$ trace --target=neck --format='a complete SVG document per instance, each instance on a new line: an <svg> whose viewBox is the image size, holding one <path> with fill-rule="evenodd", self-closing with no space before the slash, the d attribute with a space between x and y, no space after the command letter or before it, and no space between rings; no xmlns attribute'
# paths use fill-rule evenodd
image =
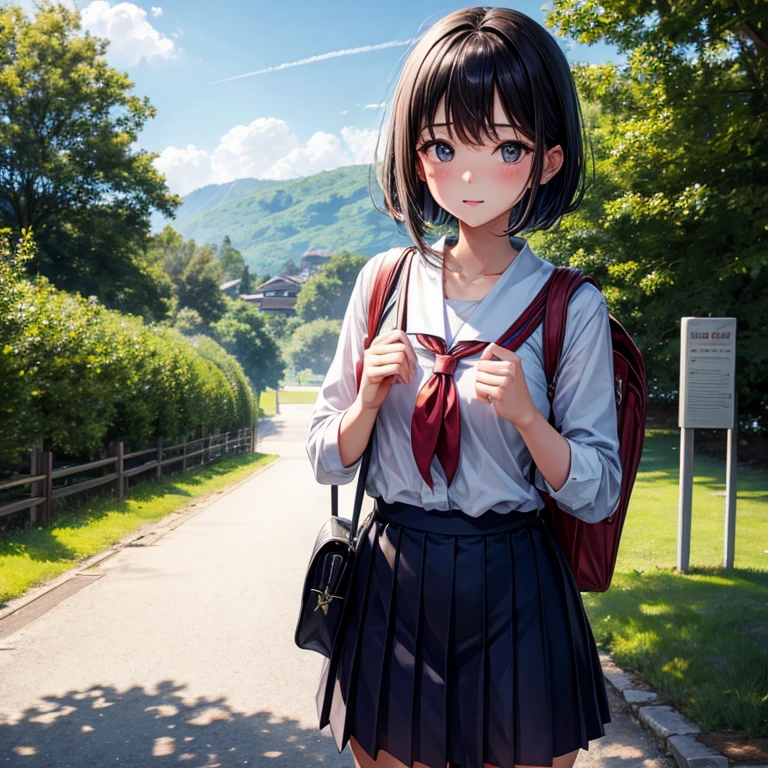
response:
<svg viewBox="0 0 768 768"><path fill-rule="evenodd" d="M506 213L496 219L480 227L473 228L459 219L459 231L458 242L452 246L445 246L443 253L449 258L444 263L446 268L461 273L470 279L483 275L497 275L502 273L519 253L511 243L509 237L503 234L510 216Z"/></svg>

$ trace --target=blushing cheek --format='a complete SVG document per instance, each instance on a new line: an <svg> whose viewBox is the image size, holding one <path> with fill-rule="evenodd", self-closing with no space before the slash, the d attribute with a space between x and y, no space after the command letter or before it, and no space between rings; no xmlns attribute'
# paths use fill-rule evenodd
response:
<svg viewBox="0 0 768 768"><path fill-rule="evenodd" d="M497 180L502 183L523 182L527 179L528 168L524 167L520 164L507 163L500 166L496 173Z"/></svg>
<svg viewBox="0 0 768 768"><path fill-rule="evenodd" d="M432 164L430 168L429 173L434 179L437 182L443 184L447 182L450 183L452 176L450 165L449 163L441 163L437 164Z"/></svg>

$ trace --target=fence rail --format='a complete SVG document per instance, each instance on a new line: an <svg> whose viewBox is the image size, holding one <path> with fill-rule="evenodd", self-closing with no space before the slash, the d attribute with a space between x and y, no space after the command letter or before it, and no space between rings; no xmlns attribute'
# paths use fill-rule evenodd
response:
<svg viewBox="0 0 768 768"><path fill-rule="evenodd" d="M181 472L185 472L192 466L205 465L232 454L255 450L254 429L247 427L225 433L167 444L159 437L156 446L124 454L124 445L121 441L112 445L110 457L79 465L53 470L53 452L31 452L30 475L0 484L0 492L26 485L30 486L29 497L0 506L0 518L29 508L31 524L49 526L52 521L52 503L54 499L61 498L116 481L118 499L124 499L127 491L127 479L153 469L158 480L162 479L164 468L172 464L181 463ZM54 489L53 481L75 474L109 466L110 471L106 474ZM154 454L154 459L126 469L125 462ZM191 447L202 446L191 452ZM176 450L176 455L165 455Z"/></svg>

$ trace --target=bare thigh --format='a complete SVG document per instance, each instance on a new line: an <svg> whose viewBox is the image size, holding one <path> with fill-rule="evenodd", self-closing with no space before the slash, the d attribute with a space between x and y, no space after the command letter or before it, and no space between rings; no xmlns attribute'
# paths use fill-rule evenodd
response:
<svg viewBox="0 0 768 768"><path fill-rule="evenodd" d="M377 760L373 760L362 748L352 735L350 738L350 747L352 751L356 768L409 768L384 750L379 751ZM580 750L578 748L572 752L553 758L553 768L572 768L578 756ZM412 768L429 768L423 763L415 761ZM513 768L538 768L540 767L516 764ZM497 768L491 764L484 763L484 768ZM448 762L445 768L450 768Z"/></svg>

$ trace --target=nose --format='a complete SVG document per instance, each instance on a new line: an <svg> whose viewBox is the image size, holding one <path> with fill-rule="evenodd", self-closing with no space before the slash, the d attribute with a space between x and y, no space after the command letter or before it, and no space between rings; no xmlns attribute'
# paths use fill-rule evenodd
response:
<svg viewBox="0 0 768 768"><path fill-rule="evenodd" d="M470 183L472 174L470 170L468 170L462 175L462 179L467 183Z"/></svg>

